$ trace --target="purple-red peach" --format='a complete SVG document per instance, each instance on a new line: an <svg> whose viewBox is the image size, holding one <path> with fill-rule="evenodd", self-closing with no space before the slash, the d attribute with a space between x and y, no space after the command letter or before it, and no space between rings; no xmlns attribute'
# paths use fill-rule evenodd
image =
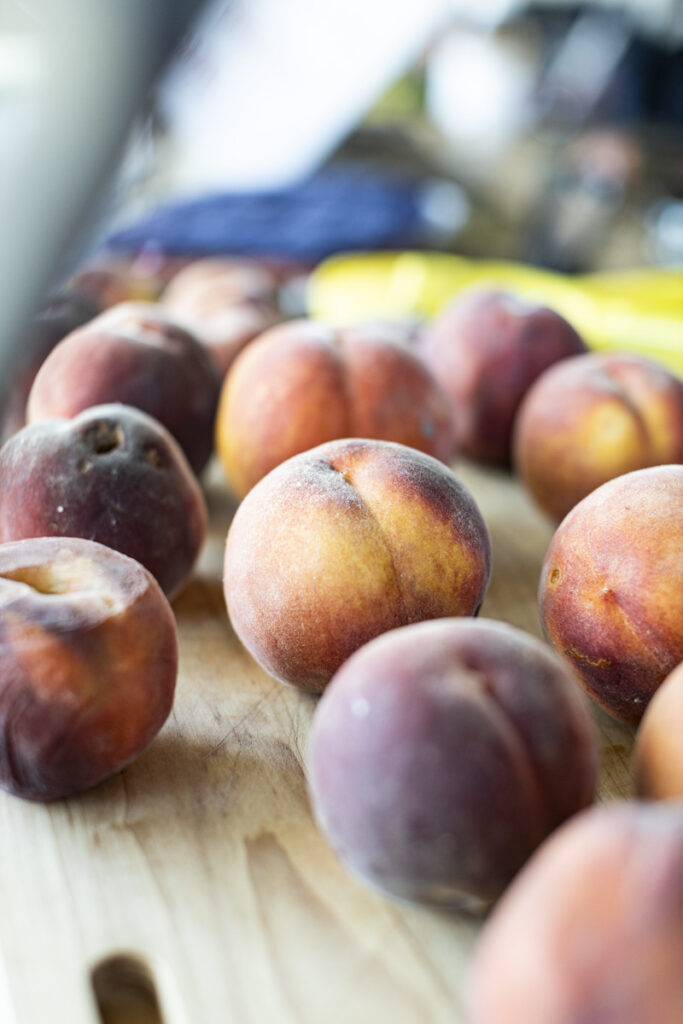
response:
<svg viewBox="0 0 683 1024"><path fill-rule="evenodd" d="M48 800L68 796L93 786L119 770L141 753L160 729L171 710L177 673L177 646L175 622L169 604L152 576L134 560L92 541L69 538L38 538L0 545L0 787L30 800Z"/></svg>
<svg viewBox="0 0 683 1024"><path fill-rule="evenodd" d="M332 442L291 458L261 480L239 506L228 533L225 558L225 592L228 611L236 633L259 664L274 677L312 692L321 692L335 671L358 647L385 631L423 619L477 614L490 577L491 553L489 534L473 497L445 465L419 451L387 442L354 439Z"/></svg>
<svg viewBox="0 0 683 1024"><path fill-rule="evenodd" d="M683 466L672 465L644 469L610 480L580 502L560 524L551 542L542 568L539 593L541 619L547 639L572 667L575 675L593 699L611 715L633 726L638 723L657 687L683 658Z"/></svg>
<svg viewBox="0 0 683 1024"><path fill-rule="evenodd" d="M336 673L316 709L310 739L309 782L314 812L321 829L344 862L360 876L392 894L432 904L482 906L496 898L542 839L566 818L592 801L598 761L596 732L583 697L563 663L541 641L502 623L484 620L444 619L412 625L384 634L357 651Z"/></svg>
<svg viewBox="0 0 683 1024"><path fill-rule="evenodd" d="M30 393L27 411L28 421L71 417L92 406L110 403L131 405L158 419L178 441L194 471L200 472L210 456L213 445L213 429L220 379L212 360L194 336L171 319L155 303L124 303L110 309L64 339L48 356L37 375Z"/></svg>
<svg viewBox="0 0 683 1024"><path fill-rule="evenodd" d="M606 354L584 354L549 368L533 385L522 402L515 425L514 460L516 471L539 506L551 517L560 520L581 500L600 485L617 476L654 465L683 463L683 382L657 363L638 356Z"/></svg>
<svg viewBox="0 0 683 1024"><path fill-rule="evenodd" d="M475 460L504 464L510 462L513 424L520 404L529 387L544 370L558 361L585 351L585 344L571 325L554 310L527 302L506 292L476 288L457 297L425 331L419 346L420 353L449 396L454 421L456 446L464 454Z"/></svg>
<svg viewBox="0 0 683 1024"><path fill-rule="evenodd" d="M207 516L202 492L178 444L159 422L132 407L117 405L91 407L70 420L45 420L25 426L0 449L0 543L41 536L79 537L94 540L136 559L154 575L169 598L178 592L189 577L205 537Z"/></svg>
<svg viewBox="0 0 683 1024"><path fill-rule="evenodd" d="M361 437L393 441L415 448L447 462L453 454L451 421L446 396L417 356L406 346L396 342L388 329L379 324L337 331L315 321L296 321L275 327L250 344L235 362L223 386L216 423L216 448L232 488L239 497L247 493L266 473L290 457L325 442L343 437Z"/></svg>

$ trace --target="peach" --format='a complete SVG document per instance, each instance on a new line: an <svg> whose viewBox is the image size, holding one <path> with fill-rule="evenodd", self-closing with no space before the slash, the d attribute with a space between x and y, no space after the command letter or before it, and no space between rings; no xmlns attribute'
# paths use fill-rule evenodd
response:
<svg viewBox="0 0 683 1024"><path fill-rule="evenodd" d="M52 296L38 312L28 327L20 358L0 421L0 442L5 440L26 424L26 405L32 384L43 361L52 350L65 336L94 318L100 310L90 299L75 292L63 291Z"/></svg>
<svg viewBox="0 0 683 1024"><path fill-rule="evenodd" d="M168 596L175 595L189 577L204 540L207 516L202 492L178 444L158 421L129 406L105 405L87 409L71 420L44 420L25 427L0 449L0 543L38 536L64 536L88 538L115 549L141 562L155 577Z"/></svg>
<svg viewBox="0 0 683 1024"><path fill-rule="evenodd" d="M158 295L159 285L156 275L148 272L153 264L156 270L163 262L163 258L158 254L147 253L139 256L118 254L107 251L101 251L76 271L69 281L69 287L91 298L102 310L127 301L155 301Z"/></svg>
<svg viewBox="0 0 683 1024"><path fill-rule="evenodd" d="M537 852L498 904L479 941L470 978L468 1024L678 1024L683 1020L683 809L682 805L619 804L584 812L559 830Z"/></svg>
<svg viewBox="0 0 683 1024"><path fill-rule="evenodd" d="M379 637L357 651L336 673L316 709L310 739L309 784L316 820L335 850L351 869L380 888L398 896L434 904L479 906L495 899L546 834L593 799L598 761L597 735L582 696L568 670L545 645L525 633L499 622L464 619L443 619L404 627Z"/></svg>
<svg viewBox="0 0 683 1024"><path fill-rule="evenodd" d="M514 441L514 462L518 474L540 507L557 520L562 519L578 502L603 483L631 471L655 465L683 462L683 382L655 362L636 356L612 354L586 354L562 362L543 373L524 398L516 421Z"/></svg>
<svg viewBox="0 0 683 1024"><path fill-rule="evenodd" d="M539 604L545 634L554 648L567 659L585 690L612 716L635 726L656 689L683 657L683 466L661 466L641 470L610 480L574 507L556 531L544 560L539 589Z"/></svg>
<svg viewBox="0 0 683 1024"><path fill-rule="evenodd" d="M224 258L208 258L191 262L173 277L163 293L162 300L168 310L194 326L198 338L206 347L223 378L238 354L250 342L281 319L276 302L277 281L274 274L264 266L252 261Z"/></svg>
<svg viewBox="0 0 683 1024"><path fill-rule="evenodd" d="M240 352L256 338L279 322L281 318L275 309L255 302L247 302L228 306L209 315L200 320L192 321L188 318L188 323L193 322L198 340L204 345L223 380Z"/></svg>
<svg viewBox="0 0 683 1024"><path fill-rule="evenodd" d="M423 619L477 614L490 578L491 551L488 530L470 493L444 465L421 452L388 442L353 439L328 443L288 460L263 479L239 506L228 534L225 558L225 594L232 625L246 647L267 673L310 692L321 692L335 671L360 646L384 631Z"/></svg>
<svg viewBox="0 0 683 1024"><path fill-rule="evenodd" d="M476 288L460 295L441 313L424 333L419 349L424 359L449 396L454 420L456 445L464 454L475 460L504 464L510 462L513 424L521 401L533 381L553 363L585 351L585 344L568 322L551 309L524 301L506 292Z"/></svg>
<svg viewBox="0 0 683 1024"><path fill-rule="evenodd" d="M213 429L220 379L211 359L193 335L173 322L154 303L124 303L107 310L84 327L66 337L49 355L37 375L30 393L27 411L28 421L70 417L92 406L116 402L134 406L159 420L178 441L195 472L200 472L211 454Z"/></svg>
<svg viewBox="0 0 683 1024"><path fill-rule="evenodd" d="M124 767L146 747L160 729L171 710L177 671L177 647L175 623L169 604L151 575L132 559L89 540L66 538L38 538L0 545L0 785L13 794L36 801L65 797L93 786Z"/></svg>
<svg viewBox="0 0 683 1024"><path fill-rule="evenodd" d="M193 261L181 269L171 278L162 295L162 302L169 310L178 315L202 318L228 306L250 301L262 301L275 305L277 282L274 274L261 264L248 260L226 257L212 257Z"/></svg>
<svg viewBox="0 0 683 1024"><path fill-rule="evenodd" d="M639 794L650 799L683 799L683 662L663 682L650 702L637 734L635 750L636 782Z"/></svg>
<svg viewBox="0 0 683 1024"><path fill-rule="evenodd" d="M216 448L234 492L241 497L268 472L288 458L324 442L345 437L362 437L392 441L414 447L447 462L452 454L451 422L446 397L427 369L408 347L395 342L381 325L336 331L316 321L295 321L273 328L255 341L238 357L222 389L216 425Z"/></svg>

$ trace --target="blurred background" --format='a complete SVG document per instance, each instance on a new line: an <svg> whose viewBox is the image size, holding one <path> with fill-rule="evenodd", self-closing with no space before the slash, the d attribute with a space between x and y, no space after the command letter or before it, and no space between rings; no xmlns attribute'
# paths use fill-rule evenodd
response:
<svg viewBox="0 0 683 1024"><path fill-rule="evenodd" d="M285 312L299 312L306 302L301 277L324 257L345 251L426 249L531 264L570 275L635 267L673 267L683 263L683 2L679 0L377 0L148 0L42 0L2 0L0 7L0 313L2 382L6 390L31 317L66 281L101 306L124 296L155 297L178 268L197 255L226 254L257 259L277 271Z"/></svg>

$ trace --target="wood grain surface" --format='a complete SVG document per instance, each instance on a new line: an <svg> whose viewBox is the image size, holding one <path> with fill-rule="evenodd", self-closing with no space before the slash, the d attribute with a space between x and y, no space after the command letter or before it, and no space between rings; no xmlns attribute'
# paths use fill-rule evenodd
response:
<svg viewBox="0 0 683 1024"><path fill-rule="evenodd" d="M480 921L390 901L348 876L312 823L305 787L306 740L315 700L275 682L257 667L233 635L224 609L221 581L223 545L233 506L214 466L207 483L212 529L195 579L175 603L180 637L180 675L174 712L159 737L142 757L122 774L82 797L41 807L0 795L0 1023L5 1024L343 1024L457 1024L462 1021L463 980ZM540 635L535 596L540 566L553 530L507 474L462 464L455 470L473 492L488 523L494 545L494 576L481 613ZM630 756L634 733L594 710L604 746L599 800L632 795ZM97 978L99 1000L95 994L92 971L104 962Z"/></svg>

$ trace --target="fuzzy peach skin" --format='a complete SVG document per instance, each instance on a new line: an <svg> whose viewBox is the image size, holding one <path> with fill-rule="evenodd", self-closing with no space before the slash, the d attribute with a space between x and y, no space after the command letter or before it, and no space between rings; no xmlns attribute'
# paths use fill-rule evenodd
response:
<svg viewBox="0 0 683 1024"><path fill-rule="evenodd" d="M362 437L394 441L416 448L447 462L453 454L451 421L446 397L419 358L404 345L398 344L380 324L339 331L315 321L295 321L276 327L251 343L235 362L222 390L216 424L216 448L233 491L241 497L268 472L288 458L326 441L347 437Z"/></svg>
<svg viewBox="0 0 683 1024"><path fill-rule="evenodd" d="M507 292L477 287L461 294L433 322L425 331L419 345L420 353L449 396L454 421L456 447L474 460L504 464L510 462L513 422L521 401L533 381L553 363L586 350L584 342L569 323L551 309L524 301Z"/></svg>
<svg viewBox="0 0 683 1024"><path fill-rule="evenodd" d="M151 303L124 303L110 309L64 339L46 359L36 377L29 398L27 412L28 422L57 418L69 418L91 406L118 402L138 408L159 420L178 441L194 471L199 473L212 453L214 416L220 387L220 378L211 358L193 335L168 317L158 305Z"/></svg>
<svg viewBox="0 0 683 1024"><path fill-rule="evenodd" d="M81 537L102 543L136 559L154 575L169 598L175 595L188 580L205 538L207 517L203 494L178 444L159 422L132 407L113 404L89 408L70 420L43 420L23 428L0 449L0 542L43 536Z"/></svg>
<svg viewBox="0 0 683 1024"><path fill-rule="evenodd" d="M683 463L683 382L657 363L638 356L610 354L586 354L560 363L546 371L530 389L523 401L515 424L514 461L517 473L540 507L553 518L560 520L582 499L603 483L625 473L655 465Z"/></svg>
<svg viewBox="0 0 683 1024"><path fill-rule="evenodd" d="M258 663L275 678L315 693L321 692L335 671L358 647L385 631L419 620L477 613L490 579L491 551L488 530L470 493L442 463L413 449L386 442L352 439L328 443L288 460L257 484L238 508L227 537L224 584L228 611L234 630Z"/></svg>
<svg viewBox="0 0 683 1024"><path fill-rule="evenodd" d="M547 640L567 660L589 695L611 715L636 726L656 689L683 657L683 466L660 466L625 474L603 485L577 505L558 527L545 557L539 587L540 614Z"/></svg>
<svg viewBox="0 0 683 1024"><path fill-rule="evenodd" d="M584 700L569 671L545 644L508 625L487 620L444 619L415 624L384 634L358 650L336 673L315 711L309 747L309 788L317 822L335 850L352 870L381 889L398 896L434 904L479 906L495 899L541 840L563 820L593 800L598 762L597 736Z"/></svg>
<svg viewBox="0 0 683 1024"><path fill-rule="evenodd" d="M633 804L612 805L584 812L565 825L542 846L514 882L495 909L476 950L470 979L468 1024L679 1024L683 1019L683 805Z"/></svg>
<svg viewBox="0 0 683 1024"><path fill-rule="evenodd" d="M171 711L177 672L176 625L169 604L152 576L135 561L92 541L71 538L38 538L0 545L0 785L9 792L31 800L48 800L67 796L92 787L130 762L150 743Z"/></svg>
<svg viewBox="0 0 683 1024"><path fill-rule="evenodd" d="M637 734L635 749L636 786L640 795L646 798L660 800L683 800L683 662L662 683L649 705Z"/></svg>

